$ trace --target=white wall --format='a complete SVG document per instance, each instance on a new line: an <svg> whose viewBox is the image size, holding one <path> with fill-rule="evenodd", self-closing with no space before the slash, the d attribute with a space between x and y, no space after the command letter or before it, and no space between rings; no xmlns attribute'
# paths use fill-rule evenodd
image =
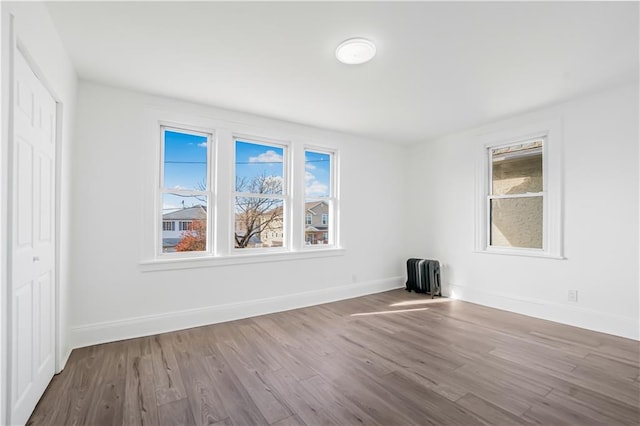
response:
<svg viewBox="0 0 640 426"><path fill-rule="evenodd" d="M404 257L401 230L405 149L396 146L269 119L166 99L81 81L78 93L78 116L73 155L74 231L72 245L73 284L71 305L73 344L78 346L236 318L378 291L403 285ZM156 160L152 149L157 142L149 132L145 115L149 108L175 112L181 115L215 120L228 130L241 126L253 135L279 135L280 139L334 146L339 149L341 165L341 219L345 250L343 255L329 257L163 271L144 272L141 246L150 247L143 228L151 219L153 173ZM230 186L231 182L222 180L219 185Z"/></svg>
<svg viewBox="0 0 640 426"><path fill-rule="evenodd" d="M71 350L68 338L69 287L70 273L69 267L70 203L70 150L73 128L77 78L71 63L54 27L44 3L31 2L27 3L1 2L2 24L2 136L0 171L1 216L0 237L0 256L2 260L0 271L2 293L0 297L0 323L2 368L0 372L0 400L5 404L4 391L6 364L6 320L5 316L6 290L8 283L6 273L7 231L7 159L9 131L8 123L9 97L9 57L10 47L9 30L10 16L14 16L15 33L19 41L40 71L46 86L53 92L55 98L63 106L58 152L59 173L58 178L59 191L57 203L60 216L60 225L58 231L59 254L60 264L58 270L60 308L60 346L58 352L58 369L63 366ZM2 423L2 413L0 413L0 423Z"/></svg>
<svg viewBox="0 0 640 426"><path fill-rule="evenodd" d="M443 276L445 293L461 299L616 335L639 339L638 212L638 178L639 116L637 83L612 89L498 123L451 135L411 147L409 151L409 195L406 210L410 213L407 222L418 224L411 248L412 255L439 259L444 265ZM564 221L564 260L474 253L475 207L478 145L491 134L531 127L537 122L560 120L563 129ZM578 303L568 303L567 294L569 289L578 290Z"/></svg>

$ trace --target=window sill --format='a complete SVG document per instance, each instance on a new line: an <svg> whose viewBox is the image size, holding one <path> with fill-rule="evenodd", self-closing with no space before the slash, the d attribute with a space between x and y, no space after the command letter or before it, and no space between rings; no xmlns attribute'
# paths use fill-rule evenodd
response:
<svg viewBox="0 0 640 426"><path fill-rule="evenodd" d="M474 253L498 255L518 256L527 257L543 258L559 260L566 260L566 257L556 254L546 252L542 251L522 250L507 249L503 249L489 248L491 249L479 250L474 250Z"/></svg>
<svg viewBox="0 0 640 426"><path fill-rule="evenodd" d="M149 272L212 267L257 263L288 261L317 258L340 256L345 255L345 249L341 248L323 248L321 249L305 249L300 251L292 252L261 253L235 254L224 256L210 256L157 259L142 261L139 264L141 272Z"/></svg>

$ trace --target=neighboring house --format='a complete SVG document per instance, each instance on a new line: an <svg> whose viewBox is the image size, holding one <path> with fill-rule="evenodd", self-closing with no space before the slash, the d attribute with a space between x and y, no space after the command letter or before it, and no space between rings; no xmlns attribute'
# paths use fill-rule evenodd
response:
<svg viewBox="0 0 640 426"><path fill-rule="evenodd" d="M282 217L281 208L279 208L280 212L278 218L272 221L260 234L259 239L263 247L282 247L283 245L284 233ZM267 212L264 216L270 216L272 212Z"/></svg>
<svg viewBox="0 0 640 426"><path fill-rule="evenodd" d="M244 221L242 219L241 215L236 215L234 230L237 235L241 237L246 234L246 229L244 225ZM261 240L259 235L255 235L250 238L248 246L246 246L250 248L263 247L263 244Z"/></svg>
<svg viewBox="0 0 640 426"><path fill-rule="evenodd" d="M305 208L304 227L305 225L305 244L309 245L318 244L329 244L329 207L326 201L315 201L306 203ZM284 232L281 212L279 218L273 221L257 236L252 238L248 247L283 247ZM243 235L246 231L243 227L243 220L236 220L235 231L238 235ZM270 217L273 213L273 209L263 214L264 217Z"/></svg>
<svg viewBox="0 0 640 426"><path fill-rule="evenodd" d="M259 234L252 236L247 247L249 248L270 247L282 247L284 234L282 216L282 208L278 207L261 214L257 222L260 224L270 219L275 214L276 218L271 221ZM246 234L245 222L242 215L236 215L235 232L237 235L242 236Z"/></svg>
<svg viewBox="0 0 640 426"><path fill-rule="evenodd" d="M206 206L198 205L193 207L183 208L163 215L162 228L163 252L174 252L176 246L186 231L187 232L192 231L194 221L202 220L206 220L207 216Z"/></svg>
<svg viewBox="0 0 640 426"><path fill-rule="evenodd" d="M323 201L318 201L316 202L310 202L305 204L305 244L309 245L316 244L329 244L329 210L327 202Z"/></svg>

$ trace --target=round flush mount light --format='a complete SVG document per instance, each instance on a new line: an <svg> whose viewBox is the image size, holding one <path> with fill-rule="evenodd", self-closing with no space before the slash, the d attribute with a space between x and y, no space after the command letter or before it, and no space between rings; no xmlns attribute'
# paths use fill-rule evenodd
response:
<svg viewBox="0 0 640 426"><path fill-rule="evenodd" d="M376 55L376 47L374 43L364 38L353 38L346 40L339 45L336 50L336 58L341 62L345 64L352 65L361 64L369 61Z"/></svg>

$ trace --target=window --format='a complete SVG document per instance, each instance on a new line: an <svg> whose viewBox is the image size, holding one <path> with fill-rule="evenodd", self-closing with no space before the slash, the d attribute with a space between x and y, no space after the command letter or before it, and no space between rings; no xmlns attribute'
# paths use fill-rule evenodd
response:
<svg viewBox="0 0 640 426"><path fill-rule="evenodd" d="M498 130L478 137L478 162L476 181L477 194L476 203L475 251L479 253L518 255L563 259L562 198L563 194L562 175L562 122L559 118L545 121L522 125L515 129Z"/></svg>
<svg viewBox="0 0 640 426"><path fill-rule="evenodd" d="M335 232L336 203L334 183L334 154L330 152L325 152L308 149L305 152L305 211L311 212L306 216L315 215L321 217L321 224L304 228L306 245L325 244L335 244ZM305 225L309 224L305 218Z"/></svg>
<svg viewBox="0 0 640 426"><path fill-rule="evenodd" d="M161 131L162 145L160 183L160 196L162 229L160 233L161 253L186 252L205 252L210 250L207 222L211 193L210 186L211 168L209 158L211 135L195 131L162 126ZM178 221L180 234L176 236L174 221Z"/></svg>
<svg viewBox="0 0 640 426"><path fill-rule="evenodd" d="M490 176L488 202L489 214L489 247L509 247L543 250L543 206L544 202L543 149L543 138L520 143L492 148L489 148Z"/></svg>
<svg viewBox="0 0 640 426"><path fill-rule="evenodd" d="M179 230L182 231L189 231L193 230L193 222L191 221L180 221L179 224Z"/></svg>
<svg viewBox="0 0 640 426"><path fill-rule="evenodd" d="M159 270L257 262L267 259L306 258L342 255L338 230L339 206L337 179L338 153L332 149L307 145L295 140L285 141L233 133L235 123L227 123L221 131L213 130L220 123L201 117L186 117L190 125L179 124L170 113L149 111L149 129L153 121L157 161L154 175L148 174L148 189L144 194L149 218L144 225L145 241L142 264L149 265L149 270Z"/></svg>
<svg viewBox="0 0 640 426"><path fill-rule="evenodd" d="M285 211L287 207L288 195L288 189L286 183L286 161L287 151L286 146L282 145L242 140L235 138L235 159L234 228L233 232L234 248L239 249L286 247ZM274 232L281 237L270 237Z"/></svg>

